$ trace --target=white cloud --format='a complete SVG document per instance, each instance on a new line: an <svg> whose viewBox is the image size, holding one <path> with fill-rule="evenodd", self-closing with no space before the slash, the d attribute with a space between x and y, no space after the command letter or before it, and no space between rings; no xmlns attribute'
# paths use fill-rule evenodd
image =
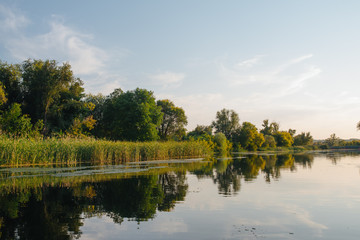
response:
<svg viewBox="0 0 360 240"><path fill-rule="evenodd" d="M15 39L8 43L8 49L15 58L22 60L29 58L55 58L70 62L75 73L87 75L91 74L98 73L104 68L106 62L109 58L108 54L104 51L88 43L92 39L92 35L86 35L78 32L64 25L63 23L53 20L49 23L50 27L50 31L47 33L32 37L23 36L19 39Z"/></svg>
<svg viewBox="0 0 360 240"><path fill-rule="evenodd" d="M15 12L12 10L2 5L0 5L0 31L3 32L16 32L21 28L27 26L30 22L27 18L20 13L19 12Z"/></svg>
<svg viewBox="0 0 360 240"><path fill-rule="evenodd" d="M158 223L153 225L152 229L150 231L154 232L167 233L165 234L183 233L188 232L188 227L186 223L181 219L177 220L172 220L172 219L169 221L160 222Z"/></svg>
<svg viewBox="0 0 360 240"><path fill-rule="evenodd" d="M257 87L252 93L253 96L258 96L260 92L262 96L267 98L272 97L279 98L296 92L302 89L305 83L309 80L316 77L322 72L320 68L315 66L303 64L304 61L313 57L312 53L291 60L282 64L269 67L268 69L256 68L248 69L244 68L240 69L235 67L228 67L221 63L218 64L219 72L220 76L224 81L228 82L231 87L241 86L246 87L253 85Z"/></svg>
<svg viewBox="0 0 360 240"><path fill-rule="evenodd" d="M294 59L289 62L292 64L294 64L299 63L305 60L313 57L313 54L309 54L302 56Z"/></svg>
<svg viewBox="0 0 360 240"><path fill-rule="evenodd" d="M128 50L117 51L115 56L91 43L94 39L91 34L85 34L70 27L64 24L62 17L53 15L48 24L50 31L32 36L22 34L26 31L19 31L20 28L25 28L30 22L27 18L16 10L4 7L0 4L0 33L3 32L3 36L1 41L9 52L12 58L22 61L29 58L38 59L54 59L60 62L69 62L76 76L84 80L85 84L85 88L87 92L108 94L115 88L121 87L121 83L126 79L119 74L110 70L109 64L116 58L128 55ZM6 30L12 34L4 34Z"/></svg>
<svg viewBox="0 0 360 240"><path fill-rule="evenodd" d="M160 85L164 86L162 87L165 88L175 88L180 87L186 75L182 73L176 73L167 71L167 72L162 73L148 76L153 80L153 84Z"/></svg>
<svg viewBox="0 0 360 240"><path fill-rule="evenodd" d="M322 71L320 68L312 66L305 72L304 72L297 76L292 80L290 85L283 91L283 95L287 95L297 91L297 90L301 89L306 81L319 75Z"/></svg>
<svg viewBox="0 0 360 240"><path fill-rule="evenodd" d="M265 56L263 55L258 55L250 59L245 60L237 64L238 67L244 68L248 68L252 67L257 64L258 64L260 60Z"/></svg>

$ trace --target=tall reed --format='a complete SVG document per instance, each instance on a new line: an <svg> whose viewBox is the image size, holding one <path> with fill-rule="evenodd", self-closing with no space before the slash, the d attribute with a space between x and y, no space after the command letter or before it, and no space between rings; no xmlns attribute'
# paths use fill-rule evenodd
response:
<svg viewBox="0 0 360 240"><path fill-rule="evenodd" d="M200 141L172 142L130 142L112 141L89 139L81 139L65 138L61 139L53 138L41 140L22 138L15 139L3 137L0 137L0 165L14 166L25 165L48 164L74 164L82 162L87 162L101 164L115 164L119 163L152 160L161 160L209 156L212 152L211 148L206 142Z"/></svg>

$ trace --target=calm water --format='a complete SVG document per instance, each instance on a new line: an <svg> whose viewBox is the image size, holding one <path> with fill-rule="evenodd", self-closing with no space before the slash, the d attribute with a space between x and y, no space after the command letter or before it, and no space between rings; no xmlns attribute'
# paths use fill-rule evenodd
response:
<svg viewBox="0 0 360 240"><path fill-rule="evenodd" d="M40 168L0 169L0 239L203 239L360 239L360 152L328 152L327 153L271 155L237 155L217 159L177 161L171 164L166 161L115 166L76 166L64 168Z"/></svg>

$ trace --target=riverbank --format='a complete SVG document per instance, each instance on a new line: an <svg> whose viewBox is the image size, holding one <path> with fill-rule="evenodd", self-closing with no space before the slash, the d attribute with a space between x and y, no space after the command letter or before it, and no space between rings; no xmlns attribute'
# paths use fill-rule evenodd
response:
<svg viewBox="0 0 360 240"><path fill-rule="evenodd" d="M284 147L266 148L260 148L256 151L248 151L244 150L242 151L238 151L238 153L249 153L253 154L260 153L292 153L303 152L319 150L321 149L316 146L312 145L308 145L310 146L298 146Z"/></svg>
<svg viewBox="0 0 360 240"><path fill-rule="evenodd" d="M213 152L208 144L204 141L164 142L131 142L113 141L89 139L82 139L66 138L62 139L54 138L45 139L45 140L21 138L15 139L2 137L0 140L0 166L24 166L53 164L66 165L70 165L84 162L94 164L118 164L128 162L132 162L152 160L178 159L209 156Z"/></svg>

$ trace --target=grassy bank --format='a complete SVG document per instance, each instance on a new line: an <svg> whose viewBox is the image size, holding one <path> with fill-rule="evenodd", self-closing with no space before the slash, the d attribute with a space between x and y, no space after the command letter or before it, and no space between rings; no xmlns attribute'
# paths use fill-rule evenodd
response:
<svg viewBox="0 0 360 240"><path fill-rule="evenodd" d="M258 151L263 152L298 152L311 151L320 149L317 146L313 145L309 145L307 146L297 146L285 147L267 148L259 148Z"/></svg>
<svg viewBox="0 0 360 240"><path fill-rule="evenodd" d="M58 139L54 138L43 140L28 139L24 138L17 139L5 138L0 139L0 166L13 166L26 165L49 164L76 164L82 162L89 162L99 164L115 164L119 163L152 160L175 159L195 157L201 157L210 155L212 151L206 142L200 141L174 142L125 142L88 139L74 139L70 138L64 139Z"/></svg>

